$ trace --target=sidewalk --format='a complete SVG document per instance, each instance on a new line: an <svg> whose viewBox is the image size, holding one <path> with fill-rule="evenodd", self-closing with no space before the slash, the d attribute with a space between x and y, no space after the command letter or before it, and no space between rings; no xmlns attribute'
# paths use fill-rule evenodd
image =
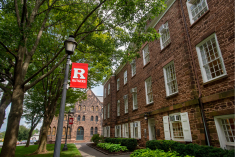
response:
<svg viewBox="0 0 235 157"><path fill-rule="evenodd" d="M85 144L87 143L75 143L76 146L80 152L82 156L83 157L127 157L131 156L129 154L125 155L106 155L92 148L90 148L90 147Z"/></svg>

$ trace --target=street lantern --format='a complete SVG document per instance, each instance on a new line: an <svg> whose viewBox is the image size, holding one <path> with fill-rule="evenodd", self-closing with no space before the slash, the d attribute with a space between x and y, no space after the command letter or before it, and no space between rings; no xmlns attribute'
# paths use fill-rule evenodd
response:
<svg viewBox="0 0 235 157"><path fill-rule="evenodd" d="M75 40L73 35L70 35L68 39L67 40L66 39L64 43L66 52L68 55L72 55L73 54L75 49L77 45L77 42Z"/></svg>
<svg viewBox="0 0 235 157"><path fill-rule="evenodd" d="M144 119L147 121L148 120L148 116L146 112L144 115Z"/></svg>

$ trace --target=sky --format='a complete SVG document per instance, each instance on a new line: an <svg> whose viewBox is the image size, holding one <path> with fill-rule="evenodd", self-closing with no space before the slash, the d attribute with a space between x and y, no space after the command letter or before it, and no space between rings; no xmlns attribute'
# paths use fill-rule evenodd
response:
<svg viewBox="0 0 235 157"><path fill-rule="evenodd" d="M94 93L95 95L99 96L103 96L103 86L101 85L98 86L91 89ZM6 131L7 122L7 118L9 114L11 105L10 104L6 110L6 119L5 119L3 124L0 130L0 132ZM29 128L31 126L27 124L26 125L25 119L26 118L21 118L20 125L23 125ZM42 120L37 126L36 128L40 130L40 128L42 125Z"/></svg>

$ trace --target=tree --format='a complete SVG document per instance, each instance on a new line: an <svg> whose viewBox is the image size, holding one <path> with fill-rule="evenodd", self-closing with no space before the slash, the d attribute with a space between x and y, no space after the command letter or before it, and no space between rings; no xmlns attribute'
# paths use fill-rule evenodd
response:
<svg viewBox="0 0 235 157"><path fill-rule="evenodd" d="M96 67L100 73L109 73L108 68L112 66L110 57L121 58L125 60L135 57L143 42L152 41L159 37L155 29L147 29L147 32L144 31L145 21L164 10L164 4L162 0L127 0L72 0L68 1L60 0L37 0L33 1L21 0L10 0L8 1L2 1L0 13L0 22L1 26L0 31L0 47L1 56L7 59L1 61L3 72L0 73L0 77L10 82L12 86L11 109L8 119L8 124L3 147L0 156L9 157L15 155L15 144L17 141L19 122L23 112L23 107L24 93L53 72L64 60L68 56L61 53L64 49L63 42L68 36L68 34L72 33L79 45L74 56L85 57L89 57L93 61L97 61ZM57 43L54 47L47 52L54 53L53 57L50 57L48 62L43 62L44 64L38 71L34 71L37 61L41 59L41 56L46 48L41 46L43 42L43 38L47 39L47 46L50 47L49 43L52 41L52 44ZM102 38L93 39L96 34L102 35L104 32L111 40L110 45L102 44ZM117 47L132 43L125 52L121 51L117 51ZM45 73L41 72L51 64L53 64L52 68ZM9 69L10 74L4 69ZM102 65L98 62L102 60ZM0 88L4 87L1 83ZM10 61L12 61L12 68Z"/></svg>
<svg viewBox="0 0 235 157"><path fill-rule="evenodd" d="M18 139L19 141L24 140L26 140L28 137L29 133L29 129L26 127L22 125L19 126Z"/></svg>

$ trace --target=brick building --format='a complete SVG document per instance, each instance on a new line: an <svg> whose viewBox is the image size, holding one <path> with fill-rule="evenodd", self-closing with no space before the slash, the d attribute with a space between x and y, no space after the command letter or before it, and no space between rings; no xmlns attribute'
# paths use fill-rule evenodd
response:
<svg viewBox="0 0 235 157"><path fill-rule="evenodd" d="M103 133L105 137L132 137L137 138L140 145L145 145L146 141L156 139L162 139L184 142L190 142L205 145L209 145L229 149L234 148L235 133L234 100L234 11L234 5L232 1L209 0L167 0L167 9L153 20L148 22L147 27L154 27L161 35L160 39L143 45L140 54L141 58L135 59L130 63L122 64L116 71L113 76L107 78L104 84L104 110Z"/></svg>
<svg viewBox="0 0 235 157"><path fill-rule="evenodd" d="M95 96L95 95L90 88L87 92L87 99L79 103L79 102L76 103L74 109L74 115L71 116L75 119L74 120L72 126L69 123L68 130L68 143L72 142L73 143L86 142L90 142L91 137L95 134L102 134L102 107L103 97L99 96ZM57 117L54 117L53 121L52 122L48 131L48 135L47 137L48 143L52 143L55 142L56 137L56 133L58 121ZM62 142L65 140L66 134L67 123L68 119L67 115L64 116L63 129L62 138Z"/></svg>

